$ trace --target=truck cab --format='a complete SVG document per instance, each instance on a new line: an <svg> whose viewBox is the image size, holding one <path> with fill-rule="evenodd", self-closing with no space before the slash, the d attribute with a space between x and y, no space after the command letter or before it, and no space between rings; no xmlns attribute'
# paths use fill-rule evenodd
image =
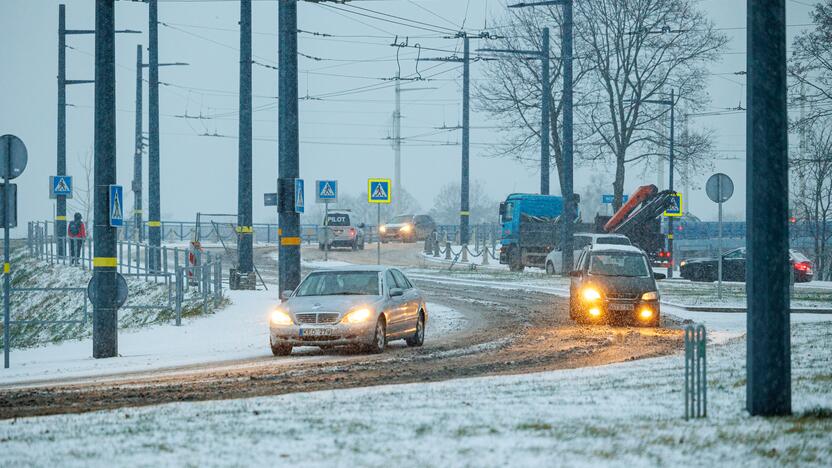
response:
<svg viewBox="0 0 832 468"><path fill-rule="evenodd" d="M500 263L509 265L511 271L521 271L527 266L544 268L546 256L554 249L558 242L560 225L559 218L563 211L563 199L559 196L531 194L511 194L500 205L501 239Z"/></svg>

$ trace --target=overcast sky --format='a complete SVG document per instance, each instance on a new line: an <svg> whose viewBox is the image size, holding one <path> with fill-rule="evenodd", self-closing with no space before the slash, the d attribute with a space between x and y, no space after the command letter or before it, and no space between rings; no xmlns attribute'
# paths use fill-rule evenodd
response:
<svg viewBox="0 0 832 468"><path fill-rule="evenodd" d="M365 7L430 24L433 32L340 12L336 7L299 3L298 27L305 31L332 34L339 38L300 34L299 52L324 60L300 57L300 96L327 97L300 101L301 176L308 181L324 178L339 179L342 191L353 193L365 190L368 177L392 177L393 149L385 138L390 134L394 104L393 83L382 79L395 76L400 65L402 76L416 74L416 50L401 50L397 64L395 48L389 46L395 36L409 36L424 47L454 50L462 45L456 40L439 38L438 30L480 29L495 25L506 6L504 0L383 0L360 3ZM161 111L162 219L192 220L197 211L236 213L238 46L239 3L235 1L159 1L160 61L186 61L190 66L161 68ZM55 173L56 131L57 18L59 0L0 0L0 29L4 36L0 50L0 132L21 136L30 151L27 171L18 180L20 222L53 218L54 203L48 200L48 176ZM437 88L403 93L403 137L413 137L403 146L403 183L427 212L441 186L459 180L461 147L459 132L438 132L435 127L458 125L461 119L461 65L423 61L418 72L436 80L402 86ZM262 193L274 191L277 169L277 71L269 67L277 63L277 4L273 0L254 1L254 120L254 222L274 221L273 211L262 206ZM117 1L116 28L143 30L143 34L117 37L118 178L132 207L131 181L134 140L135 46L147 43L147 5ZM487 116L472 108L471 178L482 182L494 200L513 192L536 192L539 187L538 171L510 160L483 157L496 141L492 130L475 128L488 125ZM691 124L717 129L717 170L731 175L737 188L734 198L724 206L727 213L741 216L744 211L745 115L741 113L697 117ZM68 87L68 173L81 179L80 161L93 150L93 88L91 84ZM731 39L722 61L710 69L715 74L745 70L745 0L705 0L699 5ZM714 75L710 80L711 110L719 111L745 104L744 76ZM93 79L93 36L70 36L67 41L67 78ZM94 1L67 0L67 28L94 28ZM811 0L789 0L787 7L790 38L807 24ZM693 212L704 219L715 219L716 208L700 190L691 190L689 202ZM656 174L630 169L625 186L627 192L644 183L656 183ZM579 169L575 179L576 190L581 192L595 168ZM474 84L482 76L477 63L471 65ZM421 56L445 56L449 53L423 51ZM701 174L696 181L700 189L710 174ZM342 92L368 86L368 92ZM555 176L551 192L559 193ZM182 115L206 117L186 120Z"/></svg>

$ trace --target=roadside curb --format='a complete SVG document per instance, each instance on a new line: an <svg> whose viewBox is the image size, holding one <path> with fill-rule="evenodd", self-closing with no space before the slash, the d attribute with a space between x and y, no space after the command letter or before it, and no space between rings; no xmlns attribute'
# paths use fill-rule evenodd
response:
<svg viewBox="0 0 832 468"><path fill-rule="evenodd" d="M687 306L677 303L661 301L661 304L678 308L686 311L693 312L727 313L746 313L748 308L742 307L724 307L702 306ZM791 308L790 313L793 314L817 314L832 315L832 309L828 308Z"/></svg>

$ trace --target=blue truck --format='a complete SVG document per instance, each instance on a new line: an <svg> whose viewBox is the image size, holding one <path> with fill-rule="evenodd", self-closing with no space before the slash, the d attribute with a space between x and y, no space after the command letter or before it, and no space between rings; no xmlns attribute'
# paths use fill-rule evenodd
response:
<svg viewBox="0 0 832 468"><path fill-rule="evenodd" d="M500 205L501 240L500 263L509 265L511 271L522 271L527 266L544 268L546 256L556 247L560 236L560 217L563 211L563 199L559 196L531 194L511 194Z"/></svg>

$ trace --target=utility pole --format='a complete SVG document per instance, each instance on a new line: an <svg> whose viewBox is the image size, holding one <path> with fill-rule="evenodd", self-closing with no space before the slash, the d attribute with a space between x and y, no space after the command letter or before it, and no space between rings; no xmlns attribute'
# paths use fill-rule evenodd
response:
<svg viewBox="0 0 832 468"><path fill-rule="evenodd" d="M402 190L404 187L401 174L401 147L402 143L401 124L402 115L401 110L401 97L400 74L397 74L395 82L395 101L394 124L394 180Z"/></svg>
<svg viewBox="0 0 832 468"><path fill-rule="evenodd" d="M66 86L69 85L93 83L93 80L66 80L66 35L94 34L94 30L66 30L65 5L60 3L59 7L58 36L58 78L57 141L57 159L56 176L62 176L67 175L66 149ZM57 237L57 256L66 256L67 215L66 210L66 196L59 194L56 198L55 233Z"/></svg>
<svg viewBox="0 0 832 468"><path fill-rule="evenodd" d="M240 51L239 110L238 171L238 259L237 274L247 279L253 271L252 183L252 27L252 7L251 0L240 0ZM245 289L254 288L254 283L245 280Z"/></svg>
<svg viewBox="0 0 832 468"><path fill-rule="evenodd" d="M747 239L747 358L746 408L752 416L791 415L790 294L788 212L789 169L788 164L788 131L786 53L786 15L785 0L749 0L747 12L748 40L747 70L748 74L747 93L747 190L746 207L748 228Z"/></svg>
<svg viewBox="0 0 832 468"><path fill-rule="evenodd" d="M541 139L541 158L540 181L540 195L550 195L550 133L551 129L550 112L551 83L550 74L550 37L549 28L545 27L542 32L541 56L542 66L542 78L541 127L540 133Z"/></svg>
<svg viewBox="0 0 832 468"><path fill-rule="evenodd" d="M96 0L95 21L95 76L94 189L94 252L93 337L93 358L115 357L118 353L117 332L117 261L116 254L117 230L109 225L109 185L116 183L116 132L114 0Z"/></svg>
<svg viewBox="0 0 832 468"><path fill-rule="evenodd" d="M675 137L675 108L676 102L675 89L671 89L670 106L670 131L669 154L669 190L674 191L674 176L675 170L674 165L675 151L674 153ZM668 224L667 250L670 256L666 275L669 280L673 278L674 261L675 259L673 252L674 230L674 218L669 216Z"/></svg>
<svg viewBox="0 0 832 468"><path fill-rule="evenodd" d="M279 91L279 135L278 139L279 153L278 189L280 242L279 251L279 291L294 290L300 282L300 236L299 215L294 208L294 181L299 175L298 71L297 54L297 0L280 0L278 5L279 19L278 45Z"/></svg>
<svg viewBox="0 0 832 468"><path fill-rule="evenodd" d="M132 190L134 194L134 229L137 235L137 240L142 243L144 239L144 229L142 223L142 180L143 176L142 172L143 168L142 160L144 143L143 138L142 104L143 98L143 66L142 44L137 45L136 72L135 121L135 147Z"/></svg>

